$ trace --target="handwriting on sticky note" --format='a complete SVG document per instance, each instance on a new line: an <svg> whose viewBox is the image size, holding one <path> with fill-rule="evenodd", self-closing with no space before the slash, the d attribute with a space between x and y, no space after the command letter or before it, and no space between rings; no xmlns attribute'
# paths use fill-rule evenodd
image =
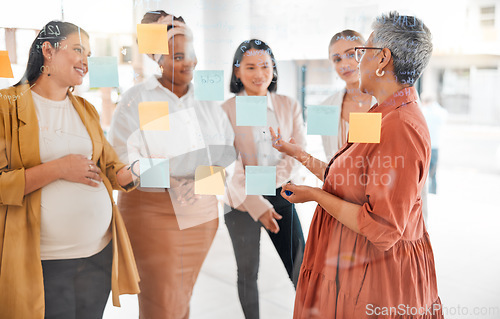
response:
<svg viewBox="0 0 500 319"><path fill-rule="evenodd" d="M202 70L198 71L195 71L194 78L194 89L195 99L198 100L221 101L224 100L224 75L222 70Z"/></svg>
<svg viewBox="0 0 500 319"><path fill-rule="evenodd" d="M324 135L337 136L339 129L340 114L341 110L340 106L326 105L312 105L307 107L307 135Z"/></svg>
<svg viewBox="0 0 500 319"><path fill-rule="evenodd" d="M140 158L140 186L148 188L169 188L170 186L169 163L168 159L150 158Z"/></svg>
<svg viewBox="0 0 500 319"><path fill-rule="evenodd" d="M14 78L13 74L9 56L7 51L0 51L0 77L5 78Z"/></svg>
<svg viewBox="0 0 500 319"><path fill-rule="evenodd" d="M246 180L245 178L246 192L247 195L267 195L276 196L276 166L246 166L245 168Z"/></svg>
<svg viewBox="0 0 500 319"><path fill-rule="evenodd" d="M138 41L139 53L154 54L163 54L168 55L169 53L167 29L167 25L163 24L137 24L137 37Z"/></svg>
<svg viewBox="0 0 500 319"><path fill-rule="evenodd" d="M223 167L215 166L202 166L197 167L195 171L195 194L208 195L224 195L225 189L225 170Z"/></svg>
<svg viewBox="0 0 500 319"><path fill-rule="evenodd" d="M236 96L236 126L267 126L267 96Z"/></svg>
<svg viewBox="0 0 500 319"><path fill-rule="evenodd" d="M140 123L140 129L144 131L166 131L170 129L169 117L169 113L168 102L140 102L138 107Z"/></svg>
<svg viewBox="0 0 500 319"><path fill-rule="evenodd" d="M118 62L117 57L106 56L106 57L88 57L89 76L90 88L108 87L119 87L118 72Z"/></svg>
<svg viewBox="0 0 500 319"><path fill-rule="evenodd" d="M349 122L349 134L348 143L380 143L381 129L381 120L382 118L381 113L350 113Z"/></svg>

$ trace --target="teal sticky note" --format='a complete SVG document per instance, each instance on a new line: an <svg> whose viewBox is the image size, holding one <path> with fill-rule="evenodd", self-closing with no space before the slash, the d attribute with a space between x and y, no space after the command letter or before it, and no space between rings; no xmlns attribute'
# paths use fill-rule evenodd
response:
<svg viewBox="0 0 500 319"><path fill-rule="evenodd" d="M245 178L246 194L248 195L269 195L276 196L276 166L245 166L246 180Z"/></svg>
<svg viewBox="0 0 500 319"><path fill-rule="evenodd" d="M267 96L236 96L236 126L267 126Z"/></svg>
<svg viewBox="0 0 500 319"><path fill-rule="evenodd" d="M89 76L90 88L108 87L119 87L118 72L118 62L117 57L106 56L106 57L88 57Z"/></svg>
<svg viewBox="0 0 500 319"><path fill-rule="evenodd" d="M336 136L338 135L340 116L341 109L340 106L324 105L312 105L307 107L307 135L331 135Z"/></svg>
<svg viewBox="0 0 500 319"><path fill-rule="evenodd" d="M194 94L196 100L217 101L224 101L224 79L223 70L201 70L199 71L195 71L194 78Z"/></svg>
<svg viewBox="0 0 500 319"><path fill-rule="evenodd" d="M146 158L140 158L140 187L163 188L169 188L170 186L169 163L168 159Z"/></svg>

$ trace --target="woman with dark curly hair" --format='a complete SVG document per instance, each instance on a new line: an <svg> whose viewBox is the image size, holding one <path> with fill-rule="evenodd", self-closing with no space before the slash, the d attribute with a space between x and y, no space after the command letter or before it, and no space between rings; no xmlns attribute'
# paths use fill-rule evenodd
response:
<svg viewBox="0 0 500 319"><path fill-rule="evenodd" d="M194 49L193 34L182 18L171 15L162 10L146 12L141 22L145 24L162 24L167 28L169 54L148 54L159 66L162 74L151 76L145 81L136 85L124 93L113 116L109 137L118 154L123 161L133 162L139 158L163 158L169 161L170 188L160 187L150 188L142 187L118 197L118 204L128 230L135 255L140 276L139 317L146 319L174 319L189 318L191 295L200 270L215 236L218 226L218 202L215 195L203 195L195 193L195 172L198 166L220 166L225 167L234 161L234 134L226 115L218 102L196 100L192 80L197 61ZM142 130L139 113L140 102L168 102L169 130Z"/></svg>

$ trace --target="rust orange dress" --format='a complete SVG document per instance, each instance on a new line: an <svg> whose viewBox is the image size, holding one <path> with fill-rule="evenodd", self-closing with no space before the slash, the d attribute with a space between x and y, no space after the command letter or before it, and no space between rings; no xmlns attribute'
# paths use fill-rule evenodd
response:
<svg viewBox="0 0 500 319"><path fill-rule="evenodd" d="M338 221L318 205L310 228L296 294L294 318L349 319L378 318L442 318L441 304L438 294L433 252L422 215L422 200L420 195L427 176L431 152L429 135L426 123L417 103L417 94L414 88L406 88L397 92L381 104L373 106L369 112L382 113L381 140L379 144L357 143L347 143L335 154L326 171L323 189L345 200L362 206L358 212L359 235Z"/></svg>

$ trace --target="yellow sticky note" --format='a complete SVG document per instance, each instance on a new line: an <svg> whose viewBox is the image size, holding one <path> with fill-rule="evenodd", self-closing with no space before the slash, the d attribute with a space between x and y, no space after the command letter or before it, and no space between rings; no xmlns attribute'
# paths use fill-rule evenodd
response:
<svg viewBox="0 0 500 319"><path fill-rule="evenodd" d="M11 66L10 59L8 53L8 51L0 51L0 77L5 78L14 78Z"/></svg>
<svg viewBox="0 0 500 319"><path fill-rule="evenodd" d="M381 113L350 113L349 120L349 136L348 143L380 143L381 129Z"/></svg>
<svg viewBox="0 0 500 319"><path fill-rule="evenodd" d="M225 189L225 170L223 167L215 166L197 166L195 173L195 194L208 195L224 195Z"/></svg>
<svg viewBox="0 0 500 319"><path fill-rule="evenodd" d="M168 102L141 102L138 107L139 111L140 127L141 130L156 131L166 131L170 129L169 119L169 115Z"/></svg>
<svg viewBox="0 0 500 319"><path fill-rule="evenodd" d="M140 53L153 54L169 54L167 30L167 25L163 24L137 24L137 32L139 51Z"/></svg>

